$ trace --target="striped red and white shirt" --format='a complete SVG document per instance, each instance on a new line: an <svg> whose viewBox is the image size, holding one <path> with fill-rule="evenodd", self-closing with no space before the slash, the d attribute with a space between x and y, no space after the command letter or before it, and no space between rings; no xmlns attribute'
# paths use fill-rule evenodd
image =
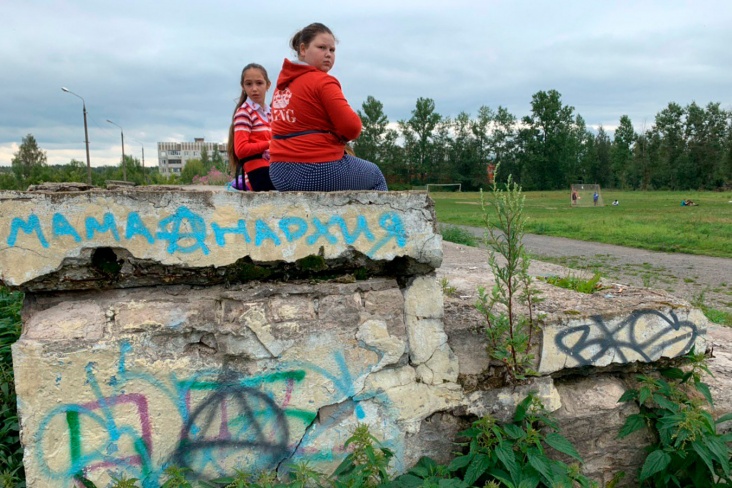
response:
<svg viewBox="0 0 732 488"><path fill-rule="evenodd" d="M269 148L271 137L271 130L270 126L271 116L270 108L261 106L255 102L248 100L242 104L233 117L234 131L234 148L236 156L240 159L248 158L262 153ZM269 160L258 158L244 163L244 172L250 172L260 168L269 166Z"/></svg>

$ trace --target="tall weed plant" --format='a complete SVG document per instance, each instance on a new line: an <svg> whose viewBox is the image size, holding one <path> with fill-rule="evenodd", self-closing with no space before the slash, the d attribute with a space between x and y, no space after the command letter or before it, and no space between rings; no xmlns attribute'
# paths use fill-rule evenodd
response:
<svg viewBox="0 0 732 488"><path fill-rule="evenodd" d="M17 414L17 406L12 365L11 346L19 338L21 330L20 310L22 305L23 294L19 292L11 292L0 286L0 488L16 488L25 486L25 477L22 458L23 454L19 436L19 424Z"/></svg>
<svg viewBox="0 0 732 488"><path fill-rule="evenodd" d="M524 198L520 187L509 174L504 190L494 183L490 200L481 192L481 206L486 233L485 238L489 253L489 266L495 278L495 283L491 291L479 286L476 307L485 320L485 329L490 357L503 363L506 369L506 380L510 383L516 383L535 373L532 369L534 358L530 348L540 320L535 311L536 305L542 301L540 293L533 285L533 279L529 273L530 260L523 243L526 218L524 214Z"/></svg>

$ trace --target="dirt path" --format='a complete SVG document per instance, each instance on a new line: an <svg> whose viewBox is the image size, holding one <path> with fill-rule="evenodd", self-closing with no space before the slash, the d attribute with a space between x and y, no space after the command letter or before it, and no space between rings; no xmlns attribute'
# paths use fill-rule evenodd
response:
<svg viewBox="0 0 732 488"><path fill-rule="evenodd" d="M527 234L524 239L524 245L535 261L542 261L561 264L573 270L586 271L598 271L605 279L619 283L662 289L691 302L703 293L704 303L710 307L732 313L732 259L648 251L620 246L553 237ZM460 253L456 257L454 252L446 253L444 265L450 266L450 258L476 260L475 265L487 255L484 249L479 254L467 253ZM463 227L482 239L483 233L482 228ZM549 267L544 273L557 272L555 268ZM532 273L542 274L541 269Z"/></svg>

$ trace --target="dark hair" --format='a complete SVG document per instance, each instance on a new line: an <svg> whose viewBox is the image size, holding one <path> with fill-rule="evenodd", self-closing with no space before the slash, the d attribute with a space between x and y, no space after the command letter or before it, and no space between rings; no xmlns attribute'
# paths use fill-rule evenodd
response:
<svg viewBox="0 0 732 488"><path fill-rule="evenodd" d="M227 148L227 152L228 156L230 169L235 170L239 159L236 157L234 145L234 124L233 119L237 111L246 100L247 98L246 92L243 87L244 80L246 72L251 69L256 69L261 71L268 85L271 83L266 70L262 65L255 63L248 63L243 69L241 73L240 80L241 93L232 115L232 122L230 126Z"/></svg>
<svg viewBox="0 0 732 488"><path fill-rule="evenodd" d="M302 29L293 36L290 42L291 47L299 56L299 48L301 44L305 44L306 47L312 42L317 35L325 33L335 37L331 30L328 27L321 23L312 23Z"/></svg>

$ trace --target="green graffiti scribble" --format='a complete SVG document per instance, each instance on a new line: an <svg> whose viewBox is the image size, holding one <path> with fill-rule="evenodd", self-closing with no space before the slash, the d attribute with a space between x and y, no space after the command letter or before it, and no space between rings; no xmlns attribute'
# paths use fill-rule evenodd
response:
<svg viewBox="0 0 732 488"><path fill-rule="evenodd" d="M251 379L247 378L242 380L234 381L230 383L232 385L250 387L256 387L263 384L270 384L287 380L302 381L305 377L307 373L303 370L294 370L292 371L278 372ZM179 385L183 386L191 390L219 390L226 387L226 384L216 380L210 381L195 381L191 382L185 381L180 381Z"/></svg>
<svg viewBox="0 0 732 488"><path fill-rule="evenodd" d="M71 465L75 465L79 460L81 456L81 441L80 430L79 413L76 411L66 411L66 419L69 429L69 434Z"/></svg>

